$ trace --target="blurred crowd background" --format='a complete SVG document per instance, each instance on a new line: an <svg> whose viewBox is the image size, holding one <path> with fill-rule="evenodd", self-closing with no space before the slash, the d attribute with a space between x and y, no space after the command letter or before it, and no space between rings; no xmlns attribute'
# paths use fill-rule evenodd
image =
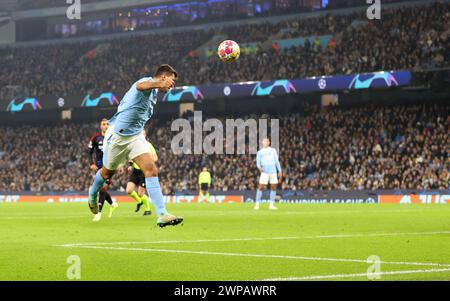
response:
<svg viewBox="0 0 450 301"><path fill-rule="evenodd" d="M243 118L278 118L280 122L280 140L279 154L284 176L279 188L286 190L335 189L345 190L406 189L450 189L450 105L431 105L390 106L349 108L331 107L325 108L307 107L299 113L283 115L249 115ZM56 125L40 126L0 127L0 191L78 191L87 190L93 175L89 168L90 164L87 146L90 138L98 129L98 123L87 124L70 122ZM158 122L154 120L148 129L149 137L157 149L160 180L166 195L177 191L197 190L197 177L203 166L209 168L213 176L213 188L221 191L256 189L259 172L256 167L256 155L175 155L171 148L172 139L178 132L171 132L171 120ZM114 176L112 190L123 190L130 175L125 171Z"/></svg>
<svg viewBox="0 0 450 301"><path fill-rule="evenodd" d="M364 10L347 14L328 14L307 18L288 18L273 22L260 21L253 24L230 25L172 32L149 32L143 35L120 34L108 39L92 40L74 40L67 43L53 43L24 47L0 47L0 90L4 96L8 87L21 87L19 97L42 97L48 95L62 97L112 91L117 95L124 93L135 80L152 74L153 68L162 63L169 63L179 71L178 85L190 85L297 78L312 76L359 73L386 70L434 70L450 67L450 6L448 2L430 2L425 5L382 9L382 20L368 20ZM280 118L280 160L285 175L279 188L287 190L332 189L449 189L450 175L450 103L442 104L320 108L311 106L295 113L279 115L248 115L243 118ZM98 123L62 122L58 124L42 125L0 126L0 191L86 191L92 179L87 146L90 137L98 131ZM149 128L149 136L158 151L160 180L166 194L197 188L197 176L202 167L208 167L213 175L213 188L222 191L256 189L258 175L254 155L176 155L171 151L170 144L175 133L170 131L171 120L154 120ZM241 58L233 64L224 64L215 57L216 38L236 40L241 46ZM19 0L18 4L24 10L62 4L56 0L35 1ZM303 45L284 48L272 41L310 37ZM129 176L126 171L115 176L111 189L123 190ZM288 14L293 8L277 4L292 2L277 0L272 14ZM182 26L196 23L176 18L164 25ZM143 31L152 27L140 22L132 31ZM243 17L236 13L211 22ZM331 36L325 45L319 37L325 35ZM197 50L209 44L206 55ZM357 5L357 1L346 0L344 4ZM77 35L82 36L90 33L80 31ZM100 2L83 0L83 3ZM237 116L214 116L222 118Z"/></svg>
<svg viewBox="0 0 450 301"><path fill-rule="evenodd" d="M298 78L321 75L345 74L386 70L425 70L449 66L450 4L433 3L425 6L401 8L387 8L382 11L383 20L368 21L364 11L347 15L332 15L303 19L296 19L274 23L264 22L255 24L239 25L213 29L164 33L130 37L126 35L110 40L78 42L54 45L0 49L0 64L2 68L0 75L0 88L7 86L23 86L28 92L26 96L40 97L46 95L68 96L73 95L85 95L94 91L113 91L119 94L126 92L130 84L138 78L152 74L154 67L163 62L173 65L180 73L178 85L190 85L276 79L281 78ZM215 36L232 39L242 45L242 56L235 64L224 64L217 59L214 52L217 45L212 46L209 57L196 53L196 49L211 40ZM319 37L314 40L307 39L304 45L281 49L277 42L270 44L272 38L288 39L332 35L327 45L322 45ZM256 43L251 47L245 43Z"/></svg>

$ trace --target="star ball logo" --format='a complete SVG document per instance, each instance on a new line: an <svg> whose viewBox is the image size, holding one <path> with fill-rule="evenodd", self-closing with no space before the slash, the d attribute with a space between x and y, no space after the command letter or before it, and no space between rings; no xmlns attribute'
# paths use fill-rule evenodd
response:
<svg viewBox="0 0 450 301"><path fill-rule="evenodd" d="M67 8L66 15L69 20L80 20L81 18L81 0L66 0L66 3L71 5Z"/></svg>
<svg viewBox="0 0 450 301"><path fill-rule="evenodd" d="M231 88L229 86L225 86L223 92L225 96L229 96L231 93Z"/></svg>
<svg viewBox="0 0 450 301"><path fill-rule="evenodd" d="M59 108L64 107L65 103L65 99L61 97L57 100L57 104Z"/></svg>
<svg viewBox="0 0 450 301"><path fill-rule="evenodd" d="M323 90L324 89L326 88L326 80L322 78L320 79L319 79L318 83L318 87Z"/></svg>

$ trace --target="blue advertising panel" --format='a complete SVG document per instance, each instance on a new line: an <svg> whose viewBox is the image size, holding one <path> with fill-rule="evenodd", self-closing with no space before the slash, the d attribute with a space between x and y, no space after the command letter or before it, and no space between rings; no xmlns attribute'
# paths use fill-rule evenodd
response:
<svg viewBox="0 0 450 301"><path fill-rule="evenodd" d="M204 99L225 98L253 96L280 95L293 93L328 92L342 90L349 90L375 88L385 88L410 85L411 79L411 72L407 71L401 71L397 72L393 71L387 72L384 71L372 73L347 75L314 77L303 79L284 80L247 82L228 84L218 84L191 86L175 88L163 97L163 101L199 101Z"/></svg>
<svg viewBox="0 0 450 301"><path fill-rule="evenodd" d="M168 93L164 95L158 95L160 101L172 102L189 101L201 101L219 98L233 98L257 96L296 94L315 92L335 92L341 90L351 90L375 88L386 88L402 86L406 86L411 83L412 73L408 71L383 71L371 73L346 75L312 77L303 79L282 79L271 81L258 81L224 84L215 84L192 86L186 86L174 88ZM33 97L22 99L4 100L0 100L0 111L18 112L19 111L59 109L86 107L102 107L117 106L120 102L121 96L111 91L107 91L102 93L94 95L72 96L63 97L55 96L40 97L39 99Z"/></svg>

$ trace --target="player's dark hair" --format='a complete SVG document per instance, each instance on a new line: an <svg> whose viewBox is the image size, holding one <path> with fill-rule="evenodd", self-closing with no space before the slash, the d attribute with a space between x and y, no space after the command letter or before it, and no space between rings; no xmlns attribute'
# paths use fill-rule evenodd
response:
<svg viewBox="0 0 450 301"><path fill-rule="evenodd" d="M178 77L178 73L177 72L173 67L168 64L164 64L160 66L159 66L155 73L155 77L158 76L166 74L167 75L172 75L172 73L175 77L176 78Z"/></svg>

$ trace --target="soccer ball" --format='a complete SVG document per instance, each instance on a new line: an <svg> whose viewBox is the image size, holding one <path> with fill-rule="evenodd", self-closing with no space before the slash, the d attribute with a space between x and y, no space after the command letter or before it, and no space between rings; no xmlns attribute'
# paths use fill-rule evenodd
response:
<svg viewBox="0 0 450 301"><path fill-rule="evenodd" d="M221 60L225 62L231 62L235 61L239 58L240 54L240 48L238 44L235 41L231 40L225 40L219 45L218 50L218 55Z"/></svg>

